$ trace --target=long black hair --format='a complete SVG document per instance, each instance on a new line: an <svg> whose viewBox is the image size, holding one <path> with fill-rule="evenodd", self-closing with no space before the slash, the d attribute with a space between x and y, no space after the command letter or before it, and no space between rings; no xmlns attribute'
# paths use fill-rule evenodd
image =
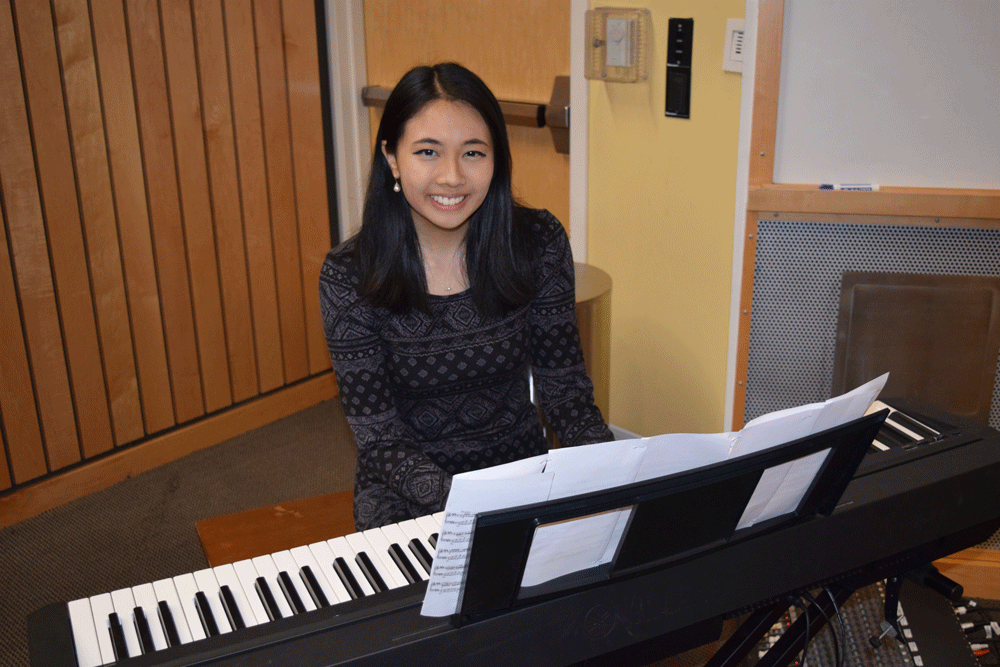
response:
<svg viewBox="0 0 1000 667"><path fill-rule="evenodd" d="M428 309L426 276L410 207L402 192L394 192L395 179L382 150L383 140L388 154L394 154L407 122L428 104L439 99L467 104L479 114L490 131L494 158L493 176L486 198L467 223L465 255L466 271L473 300L482 315L501 315L528 302L534 295L534 256L527 222L517 212L511 189L511 156L505 122L498 102L484 82L468 69L452 62L431 66L415 67L402 77L387 100L377 132L361 227L354 240L361 276L361 294L375 305L399 313Z"/></svg>

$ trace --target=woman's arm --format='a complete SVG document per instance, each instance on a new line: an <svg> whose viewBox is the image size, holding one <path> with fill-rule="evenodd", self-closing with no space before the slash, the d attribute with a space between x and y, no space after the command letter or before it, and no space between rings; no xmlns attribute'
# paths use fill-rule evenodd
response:
<svg viewBox="0 0 1000 667"><path fill-rule="evenodd" d="M533 222L541 246L539 267L537 275L537 293L530 306L533 376L540 406L562 445L569 446L609 441L614 439L594 401L592 383L586 371L576 317L574 266L569 240L562 225L547 210L527 213L539 216Z"/></svg>

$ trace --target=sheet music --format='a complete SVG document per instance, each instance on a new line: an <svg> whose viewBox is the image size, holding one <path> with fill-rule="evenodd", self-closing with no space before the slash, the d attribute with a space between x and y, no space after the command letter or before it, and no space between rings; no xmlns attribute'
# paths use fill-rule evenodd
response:
<svg viewBox="0 0 1000 667"><path fill-rule="evenodd" d="M863 416L885 384L888 373L848 393L825 401L771 413L751 421L739 432L711 434L673 434L553 450L546 455L454 476L428 587L421 613L427 616L444 616L459 612L477 514L575 496L686 471L777 446ZM628 507L574 520L540 526L534 533L522 585L531 586L611 561L623 535L629 512ZM830 450L826 450L764 471L739 524L740 529L795 510Z"/></svg>

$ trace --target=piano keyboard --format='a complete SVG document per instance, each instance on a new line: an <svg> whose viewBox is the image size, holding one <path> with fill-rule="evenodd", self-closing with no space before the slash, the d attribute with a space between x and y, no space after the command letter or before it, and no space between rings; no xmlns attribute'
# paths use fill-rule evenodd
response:
<svg viewBox="0 0 1000 667"><path fill-rule="evenodd" d="M390 590L428 579L443 513L432 515L220 566L69 602L67 607L79 667L95 667L260 624Z"/></svg>
<svg viewBox="0 0 1000 667"><path fill-rule="evenodd" d="M905 448L923 441L931 441L941 436L940 432L887 404L877 401L869 409L869 413L884 409L890 409L889 413L872 444L872 451L887 451L898 448Z"/></svg>

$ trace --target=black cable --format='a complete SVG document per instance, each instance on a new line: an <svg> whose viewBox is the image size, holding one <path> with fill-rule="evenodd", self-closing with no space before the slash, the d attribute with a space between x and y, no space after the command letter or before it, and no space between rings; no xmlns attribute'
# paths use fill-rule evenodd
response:
<svg viewBox="0 0 1000 667"><path fill-rule="evenodd" d="M809 613L805 605L806 603L804 599L801 596L792 601L792 605L799 608L804 616L805 624L805 637L802 649L800 655L800 663L802 667L807 667L807 650L811 641Z"/></svg>
<svg viewBox="0 0 1000 667"><path fill-rule="evenodd" d="M841 636L844 642L844 650L842 654L841 649L841 642L833 625L832 619L826 611L808 591L804 593L812 605L817 607L830 627L833 640L835 657L835 664L839 667L843 667L843 662L846 655L846 642L845 631L842 617L837 606L836 601L832 594L828 588L824 588L832 603L839 619L841 628Z"/></svg>
<svg viewBox="0 0 1000 667"><path fill-rule="evenodd" d="M829 588L824 588L825 591L829 597L833 606L840 625L841 635L841 639L843 643L843 652L841 655L841 662L839 663L839 667L844 667L846 660L847 645L846 630L844 620L834 595L832 593Z"/></svg>

